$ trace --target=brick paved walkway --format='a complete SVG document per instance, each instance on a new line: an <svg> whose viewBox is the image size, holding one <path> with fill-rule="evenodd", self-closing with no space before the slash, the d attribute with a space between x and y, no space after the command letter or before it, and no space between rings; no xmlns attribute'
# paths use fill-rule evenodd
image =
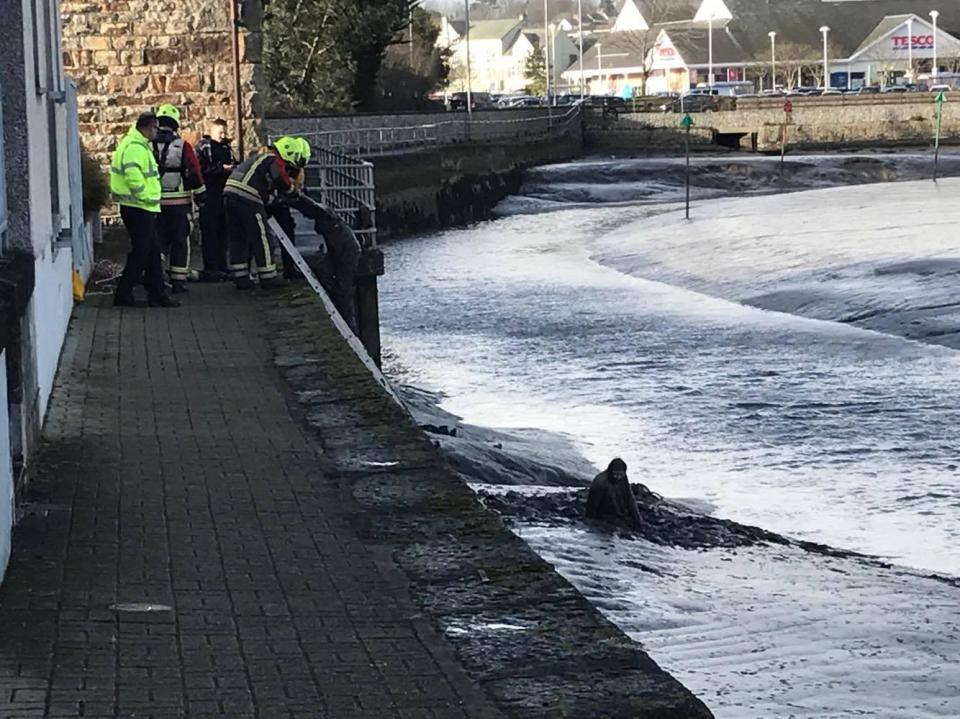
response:
<svg viewBox="0 0 960 719"><path fill-rule="evenodd" d="M279 717L499 717L483 691L467 678L447 644L420 615L389 552L365 542L354 530L350 490L321 474L322 451L300 423L271 358L265 312L256 299L224 287L198 287L180 310L112 309L99 297L78 308L69 336L24 519L17 530L11 567L0 591L0 717L176 717L180 716ZM153 612L117 612L115 603L150 603L171 608Z"/></svg>

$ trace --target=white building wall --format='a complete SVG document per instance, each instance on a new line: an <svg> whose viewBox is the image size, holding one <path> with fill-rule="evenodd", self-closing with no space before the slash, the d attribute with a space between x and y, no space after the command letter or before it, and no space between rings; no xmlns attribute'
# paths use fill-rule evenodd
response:
<svg viewBox="0 0 960 719"><path fill-rule="evenodd" d="M36 356L39 411L41 422L45 415L52 390L61 352L73 306L72 285L72 254L69 246L62 246L55 251L48 249L44 256L35 258L36 283L28 314L32 325Z"/></svg>
<svg viewBox="0 0 960 719"><path fill-rule="evenodd" d="M27 144L31 152L29 183L31 215L30 230L31 251L35 259L35 285L28 316L32 334L37 389L25 388L25 395L36 393L36 421L42 422L53 385L54 378L72 306L72 258L69 243L59 243L60 232L69 214L70 201L66 135L66 111L63 102L54 103L52 114L50 95L36 92L38 70L41 84L51 84L65 90L66 85L60 67L60 41L58 3L54 0L39 0L38 5L52 4L53 10L49 17L56 25L51 30L50 47L56 51L55 57L42 58L44 46L42 38L39 68L33 61L37 34L28 22L24 24L24 55L27 59L25 78ZM31 0L21 0L25 18L31 18ZM49 66L59 79L49 83L43 77ZM54 193L59 194L59 213L54 212ZM24 396L29 409L34 397ZM57 177L51 176L52 165L56 167ZM28 433L40 429L25 427Z"/></svg>
<svg viewBox="0 0 960 719"><path fill-rule="evenodd" d="M0 411L0 581L2 579L8 564L11 550L12 531L14 518L14 491L12 466L10 456L8 415L6 411ZM0 352L0 407L6 409L7 401L6 352Z"/></svg>

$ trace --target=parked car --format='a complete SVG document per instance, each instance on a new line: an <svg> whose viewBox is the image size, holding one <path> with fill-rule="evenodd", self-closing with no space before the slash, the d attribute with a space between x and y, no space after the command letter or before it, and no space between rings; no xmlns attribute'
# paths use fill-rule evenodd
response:
<svg viewBox="0 0 960 719"><path fill-rule="evenodd" d="M928 92L938 94L942 92L945 93L953 92L953 88L949 85L942 84L938 84L930 87Z"/></svg>
<svg viewBox="0 0 960 719"><path fill-rule="evenodd" d="M906 86L900 85L889 85L881 90L882 93L887 94L902 94L907 92Z"/></svg>
<svg viewBox="0 0 960 719"><path fill-rule="evenodd" d="M602 109L605 114L612 113L618 115L627 111L626 101L622 97L599 95L591 95L584 98L584 105L587 107Z"/></svg>
<svg viewBox="0 0 960 719"><path fill-rule="evenodd" d="M692 93L687 95L674 99L670 105L670 110L675 113L698 112L711 112L719 110L719 98L713 95L696 93Z"/></svg>
<svg viewBox="0 0 960 719"><path fill-rule="evenodd" d="M843 93L839 88L827 88L820 90L820 95L842 95Z"/></svg>
<svg viewBox="0 0 960 719"><path fill-rule="evenodd" d="M470 94L472 110L480 110L493 109L495 106L489 93L479 92L474 92ZM452 111L467 110L467 92L454 92L448 96L447 101L448 110Z"/></svg>
<svg viewBox="0 0 960 719"><path fill-rule="evenodd" d="M536 96L525 95L523 96L508 96L503 98L498 106L502 109L512 109L526 107L536 107L541 106L545 103L542 97Z"/></svg>
<svg viewBox="0 0 960 719"><path fill-rule="evenodd" d="M878 94L881 92L881 87L874 85L863 85L854 92L859 95Z"/></svg>
<svg viewBox="0 0 960 719"><path fill-rule="evenodd" d="M559 95L554 98L554 105L557 106L567 107L579 104L582 98L579 93L568 93ZM582 99L586 99L586 95L585 97Z"/></svg>

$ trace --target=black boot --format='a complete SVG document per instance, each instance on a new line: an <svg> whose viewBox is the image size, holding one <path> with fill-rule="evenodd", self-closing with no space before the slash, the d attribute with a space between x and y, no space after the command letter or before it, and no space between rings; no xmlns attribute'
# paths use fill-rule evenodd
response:
<svg viewBox="0 0 960 719"><path fill-rule="evenodd" d="M148 301L149 307L176 308L181 306L180 302L166 295L162 295L150 298Z"/></svg>
<svg viewBox="0 0 960 719"><path fill-rule="evenodd" d="M239 277L234 279L235 287L239 290L248 290L253 289L254 285L253 280L249 277Z"/></svg>
<svg viewBox="0 0 960 719"><path fill-rule="evenodd" d="M278 289L284 286L284 281L276 277L265 279L261 279L259 283L261 289L264 290Z"/></svg>
<svg viewBox="0 0 960 719"><path fill-rule="evenodd" d="M136 300L132 294L123 294L116 292L113 297L113 306L118 307L143 307L144 303Z"/></svg>
<svg viewBox="0 0 960 719"><path fill-rule="evenodd" d="M181 280L175 280L171 282L172 286L172 293L177 294L184 294L189 292L186 282Z"/></svg>

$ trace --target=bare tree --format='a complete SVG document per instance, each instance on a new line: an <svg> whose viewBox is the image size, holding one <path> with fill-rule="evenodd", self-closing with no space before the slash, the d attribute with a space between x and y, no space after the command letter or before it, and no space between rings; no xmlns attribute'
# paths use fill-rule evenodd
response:
<svg viewBox="0 0 960 719"><path fill-rule="evenodd" d="M783 76L785 88L801 86L804 74L812 74L814 68L822 65L818 47L814 45L801 44L788 41L777 43L776 53L778 74Z"/></svg>

